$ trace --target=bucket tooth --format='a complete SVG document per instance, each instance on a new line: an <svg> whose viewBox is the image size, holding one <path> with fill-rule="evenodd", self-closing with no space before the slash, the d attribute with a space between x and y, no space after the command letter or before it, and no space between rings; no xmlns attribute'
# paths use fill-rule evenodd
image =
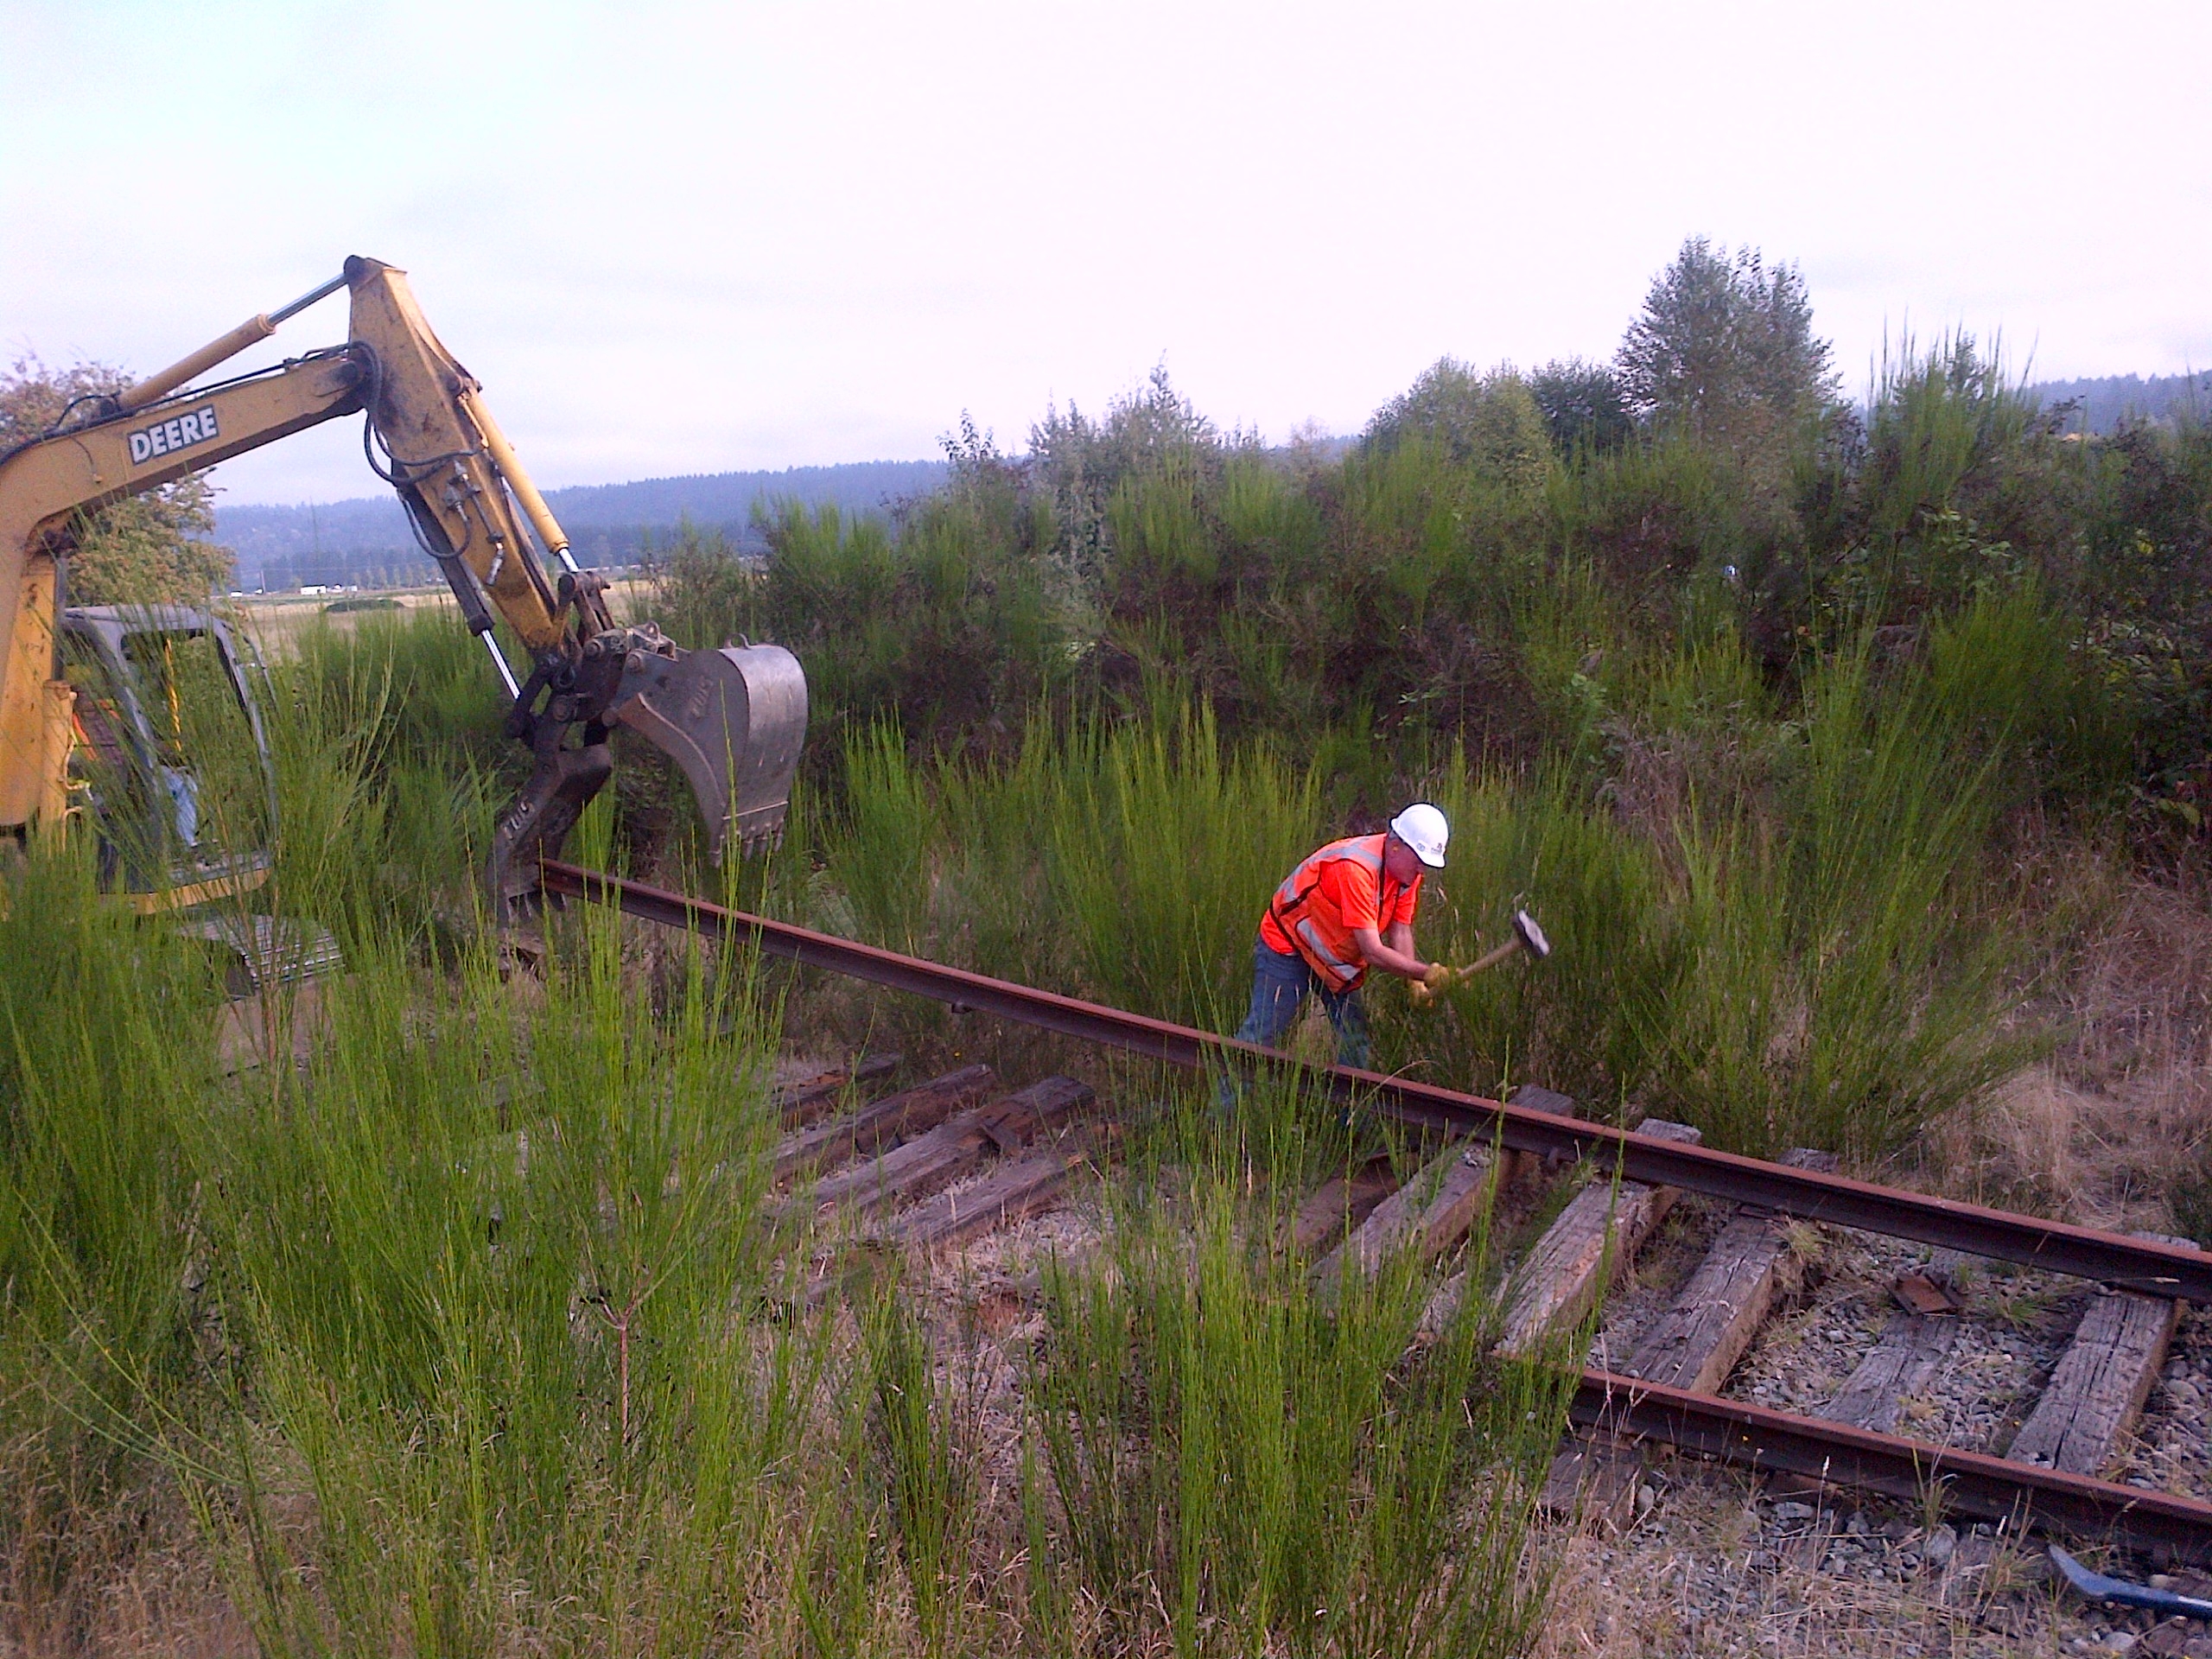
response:
<svg viewBox="0 0 2212 1659"><path fill-rule="evenodd" d="M781 833L792 778L804 742L808 692L798 659L781 646L760 645L632 658L639 668L625 677L637 687L615 702L606 715L651 741L674 759L690 782L708 830L710 857L719 864L727 837L734 830L742 848L772 842Z"/></svg>

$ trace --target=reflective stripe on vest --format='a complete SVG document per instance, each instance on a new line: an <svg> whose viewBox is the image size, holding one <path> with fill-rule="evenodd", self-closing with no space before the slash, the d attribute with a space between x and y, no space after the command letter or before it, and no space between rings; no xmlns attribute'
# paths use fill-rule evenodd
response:
<svg viewBox="0 0 2212 1659"><path fill-rule="evenodd" d="M1379 899L1387 879L1382 851L1382 836L1350 837L1324 846L1301 861L1279 887L1268 906L1276 924L1330 990L1339 993L1352 988L1364 977L1367 963L1356 956L1349 962L1330 947L1309 915L1305 913L1325 866L1338 860L1361 863L1376 875Z"/></svg>
<svg viewBox="0 0 2212 1659"><path fill-rule="evenodd" d="M1330 950L1309 916L1298 920L1294 937L1306 947L1305 954L1316 957L1337 973L1349 979L1357 977L1364 964L1344 963Z"/></svg>

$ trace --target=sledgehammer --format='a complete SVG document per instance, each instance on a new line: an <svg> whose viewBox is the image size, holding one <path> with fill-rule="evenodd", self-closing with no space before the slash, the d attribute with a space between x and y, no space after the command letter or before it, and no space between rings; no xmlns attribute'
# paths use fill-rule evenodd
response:
<svg viewBox="0 0 2212 1659"><path fill-rule="evenodd" d="M1513 938L1481 956L1471 963L1449 969L1446 986L1457 984L1502 962L1520 950L1539 960L1549 957L1552 946L1536 921L1525 909L1516 912L1511 925ZM1435 994L1426 986L1416 983L1413 988L1416 1002L1424 1002Z"/></svg>
<svg viewBox="0 0 2212 1659"><path fill-rule="evenodd" d="M1536 959L1547 958L1552 950L1548 940L1534 918L1525 909L1516 912L1511 925L1514 938L1483 955L1471 963L1453 969L1453 982L1459 982L1499 963L1516 951L1523 950Z"/></svg>

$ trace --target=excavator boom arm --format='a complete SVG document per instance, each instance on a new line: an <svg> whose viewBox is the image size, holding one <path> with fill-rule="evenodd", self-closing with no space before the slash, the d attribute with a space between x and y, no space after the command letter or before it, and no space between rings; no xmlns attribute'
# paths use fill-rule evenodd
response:
<svg viewBox="0 0 2212 1659"><path fill-rule="evenodd" d="M368 379L364 393L376 443L386 457L378 469L397 491L429 551L438 560L474 629L482 632L490 624L467 594L471 586L482 593L535 658L563 648L562 605L532 548L518 499L543 503L482 404L479 384L437 339L419 308L403 271L377 261L357 257L346 261L346 277L353 296L349 351ZM547 511L543 524L548 554L566 555L568 540ZM464 582L448 562L458 559L470 578Z"/></svg>
<svg viewBox="0 0 2212 1659"><path fill-rule="evenodd" d="M422 544L437 563L473 632L488 635L497 612L531 653L530 677L518 686L497 648L490 654L515 698L508 731L533 749L537 770L497 830L488 877L496 907L534 888L538 855L552 852L609 772L608 728L625 724L671 753L694 786L716 857L730 828L749 841L777 833L806 722L804 679L790 653L769 645L683 652L649 623L618 626L605 603L603 581L575 565L565 535L482 399L480 385L435 337L398 268L353 257L340 276L274 314L257 316L78 421L0 455L0 830L52 811L67 748L67 690L52 679L59 567L83 514L342 414L366 412L369 462L397 492ZM347 344L202 391L185 390L192 379L274 331L276 322L342 286L351 292ZM550 581L541 553L563 567Z"/></svg>

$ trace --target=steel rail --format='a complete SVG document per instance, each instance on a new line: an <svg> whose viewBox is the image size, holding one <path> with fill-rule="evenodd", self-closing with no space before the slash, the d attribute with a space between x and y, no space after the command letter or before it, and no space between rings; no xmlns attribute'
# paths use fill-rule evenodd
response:
<svg viewBox="0 0 2212 1659"><path fill-rule="evenodd" d="M2182 1245L2109 1233L1773 1163L1533 1110L1419 1082L1347 1067L1311 1065L1230 1038L1013 983L734 910L613 875L548 859L541 868L545 893L614 906L643 918L714 938L747 940L768 955L1187 1067L1261 1065L1294 1071L1332 1096L1410 1126L1458 1135L1491 1136L1511 1150L1593 1160L1601 1170L1648 1184L1669 1185L1809 1219L1928 1243L2192 1302L2212 1303L2212 1255Z"/></svg>
<svg viewBox="0 0 2212 1659"><path fill-rule="evenodd" d="M2212 1503L1951 1448L1631 1379L1597 1370L1585 1370L1568 1411L1573 1422L1599 1433L1651 1440L1748 1467L1866 1490L1913 1503L1938 1491L1948 1511L2020 1527L2042 1526L2145 1551L2164 1549L2200 1563L2212 1552Z"/></svg>

